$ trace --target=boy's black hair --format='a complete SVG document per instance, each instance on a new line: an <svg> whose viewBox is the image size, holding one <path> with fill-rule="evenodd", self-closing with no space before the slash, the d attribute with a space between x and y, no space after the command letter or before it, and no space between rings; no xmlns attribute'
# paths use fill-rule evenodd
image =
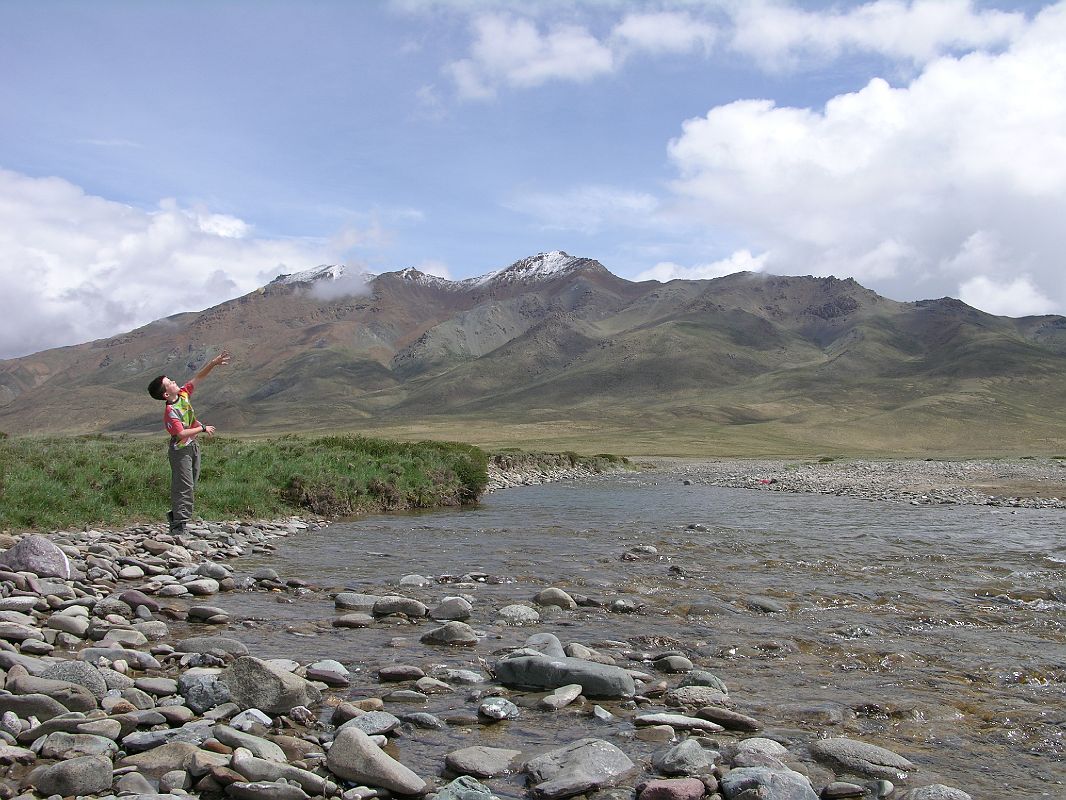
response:
<svg viewBox="0 0 1066 800"><path fill-rule="evenodd" d="M165 398L163 387L163 381L166 375L160 375L151 381L148 387L148 392L151 397L157 400L164 400Z"/></svg>

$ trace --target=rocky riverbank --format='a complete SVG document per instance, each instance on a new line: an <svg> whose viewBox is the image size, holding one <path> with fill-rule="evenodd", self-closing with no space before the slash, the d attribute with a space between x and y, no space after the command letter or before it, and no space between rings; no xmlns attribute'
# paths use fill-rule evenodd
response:
<svg viewBox="0 0 1066 800"><path fill-rule="evenodd" d="M497 453L489 457L487 468L488 476L487 493L501 489L555 482L583 480L610 472L619 471L632 467L626 459L610 456L579 456L575 454L522 452L518 453Z"/></svg>
<svg viewBox="0 0 1066 800"><path fill-rule="evenodd" d="M605 602L552 587L499 608L478 608L473 588L506 579L481 573L439 576L395 575L396 595L334 592L334 628L357 636L360 629L392 625L415 626L417 645L407 645L394 663L367 676L358 663L257 658L240 640L240 622L217 604L229 592L269 592L289 602L328 591L266 568L244 575L233 558L248 553L269 554L278 536L309 535L325 523L295 519L281 522L206 524L174 537L156 526L5 537L0 565L0 798L135 796L149 798L225 797L282 800L337 796L350 800L435 793L440 800L490 800L492 793L514 794L514 775L523 775L529 796L550 800L582 795L610 800L724 800L889 797L910 800L966 800L965 792L924 781L919 766L878 744L851 739L757 735L773 723L748 716L722 677L701 669L697 656L677 650L644 650L621 641L563 642L551 634L534 634L518 649L490 652L493 633L594 607L609 615L637 612L632 601ZM508 722L518 717L568 714L585 734L573 741L544 741L531 751L508 740ZM435 772L419 774L404 764L404 740L424 737L438 743L441 756ZM417 710L430 696L451 697L448 713L436 715ZM648 544L619 554L623 559L655 556Z"/></svg>
<svg viewBox="0 0 1066 800"><path fill-rule="evenodd" d="M1066 459L1035 458L1031 459L950 461L942 460L855 460L797 461L725 459L695 462L671 462L662 466L680 479L697 484L768 491L832 494L881 501L903 501L915 504L966 504L1037 508L1066 508Z"/></svg>

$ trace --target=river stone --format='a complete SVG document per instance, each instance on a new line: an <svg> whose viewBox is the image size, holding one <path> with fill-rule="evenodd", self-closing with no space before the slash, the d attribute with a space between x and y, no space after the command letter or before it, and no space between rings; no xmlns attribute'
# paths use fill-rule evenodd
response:
<svg viewBox="0 0 1066 800"><path fill-rule="evenodd" d="M493 697L485 700L480 703L478 709L478 714L492 721L500 721L519 718L520 714L518 707L512 702L502 697Z"/></svg>
<svg viewBox="0 0 1066 800"><path fill-rule="evenodd" d="M499 800L490 789L469 775L462 775L437 791L437 800Z"/></svg>
<svg viewBox="0 0 1066 800"><path fill-rule="evenodd" d="M276 762L256 757L243 748L236 748L234 752L229 766L249 781L277 781L283 779L298 783L303 790L312 794L330 796L335 793L335 785L324 777L284 762Z"/></svg>
<svg viewBox="0 0 1066 800"><path fill-rule="evenodd" d="M726 746L723 750L730 759L744 753L757 753L780 759L788 756L789 751L785 746L776 741L763 737L750 737Z"/></svg>
<svg viewBox="0 0 1066 800"><path fill-rule="evenodd" d="M326 764L329 770L340 778L358 783L364 783L406 795L422 794L426 788L426 782L407 767L390 757L362 731L356 728L346 728L339 732L327 754Z"/></svg>
<svg viewBox="0 0 1066 800"><path fill-rule="evenodd" d="M503 607L497 611L497 623L507 625L517 626L535 624L540 622L541 616L536 610L524 605L517 604L513 604Z"/></svg>
<svg viewBox="0 0 1066 800"><path fill-rule="evenodd" d="M241 642L231 638L219 636L198 636L180 640L175 646L176 651L190 653L213 654L240 656L248 655L248 647Z"/></svg>
<svg viewBox="0 0 1066 800"><path fill-rule="evenodd" d="M236 781L227 785L225 793L227 797L235 798L235 800L308 800L309 796L301 787L283 781L279 782L268 781L246 782Z"/></svg>
<svg viewBox="0 0 1066 800"><path fill-rule="evenodd" d="M40 577L54 577L69 580L73 575L69 559L61 548L43 536L32 534L24 537L11 548L0 554L0 565L7 567L11 572L31 572Z"/></svg>
<svg viewBox="0 0 1066 800"><path fill-rule="evenodd" d="M591 698L618 698L634 696L635 688L633 678L628 672L618 667L599 664L569 657L553 658L541 656L520 656L512 658L505 658L496 662L497 681L510 688L542 690L554 690L569 684L579 684L582 688L582 693Z"/></svg>
<svg viewBox="0 0 1066 800"><path fill-rule="evenodd" d="M40 794L68 796L85 795L103 793L112 787L112 760L105 755L79 757L63 761L56 764L35 769L29 776L29 781Z"/></svg>
<svg viewBox="0 0 1066 800"><path fill-rule="evenodd" d="M683 706L696 708L710 706L728 706L733 704L728 695L714 688L705 686L685 686L673 689L667 692L664 698L667 705L676 706Z"/></svg>
<svg viewBox="0 0 1066 800"><path fill-rule="evenodd" d="M79 733L70 733L58 731L45 736L41 743L39 754L41 758L63 760L87 756L106 756L110 759L119 750L116 742L108 738L91 734Z"/></svg>
<svg viewBox="0 0 1066 800"><path fill-rule="evenodd" d="M899 800L973 800L969 794L959 789L940 784L932 784L911 789L901 795Z"/></svg>
<svg viewBox="0 0 1066 800"><path fill-rule="evenodd" d="M78 652L77 659L83 661L87 661L91 663L98 663L98 659L103 658L113 663L120 660L124 661L133 668L141 670L156 669L162 668L159 661L150 654L142 651L112 647L86 647Z"/></svg>
<svg viewBox="0 0 1066 800"><path fill-rule="evenodd" d="M915 770L915 765L905 758L882 747L859 741L846 738L835 738L816 741L810 747L811 754L815 759L838 772L848 773L873 778L882 778L895 781L903 780L909 772Z"/></svg>
<svg viewBox="0 0 1066 800"><path fill-rule="evenodd" d="M44 641L44 635L40 630L32 626L14 622L0 621L0 639L15 642L25 642L29 640Z"/></svg>
<svg viewBox="0 0 1066 800"><path fill-rule="evenodd" d="M464 622L452 621L438 628L430 630L421 637L422 643L466 646L477 645L478 637L472 628Z"/></svg>
<svg viewBox="0 0 1066 800"><path fill-rule="evenodd" d="M306 669L306 676L309 680L320 681L332 687L346 687L350 685L350 674L347 668L338 661L330 659L324 659L308 665Z"/></svg>
<svg viewBox="0 0 1066 800"><path fill-rule="evenodd" d="M712 774L721 754L698 738L691 737L684 740L653 758L653 764L658 771L666 775L672 775L695 776Z"/></svg>
<svg viewBox="0 0 1066 800"><path fill-rule="evenodd" d="M819 800L807 777L788 769L777 770L761 767L741 767L732 769L721 778L721 789L727 800L754 798L761 800Z"/></svg>
<svg viewBox="0 0 1066 800"><path fill-rule="evenodd" d="M39 675L45 679L63 681L83 686L91 692L96 698L102 698L108 689L106 682L98 669L93 665L83 661L61 661L50 666Z"/></svg>
<svg viewBox="0 0 1066 800"><path fill-rule="evenodd" d="M544 606L555 606L567 610L571 610L577 607L576 601L565 591L556 587L550 587L538 593L533 599L536 604Z"/></svg>
<svg viewBox="0 0 1066 800"><path fill-rule="evenodd" d="M707 706L697 711L695 716L717 723L727 730L747 732L753 732L759 730L760 724L756 719L738 712L718 706Z"/></svg>
<svg viewBox="0 0 1066 800"><path fill-rule="evenodd" d="M319 701L321 694L311 683L291 673L272 670L264 661L251 656L241 656L234 661L219 679L228 687L232 698L242 709L257 708L271 714L288 714L295 706L311 706Z"/></svg>
<svg viewBox="0 0 1066 800"><path fill-rule="evenodd" d="M638 796L639 800L700 800L708 788L702 781L696 778L675 778L673 779L659 779L648 781L639 792Z"/></svg>
<svg viewBox="0 0 1066 800"><path fill-rule="evenodd" d="M532 792L535 797L549 799L564 798L615 785L636 770L636 766L621 750L606 741L590 738L586 738L539 756L526 763L524 769L533 784Z"/></svg>
<svg viewBox="0 0 1066 800"><path fill-rule="evenodd" d="M55 614L48 619L45 624L47 628L60 631L71 635L81 639L85 638L90 626L89 620L85 618L62 614Z"/></svg>
<svg viewBox="0 0 1066 800"><path fill-rule="evenodd" d="M336 595L335 600L335 608L340 609L367 612L372 611L376 602L382 598L379 596L350 592L343 592Z"/></svg>
<svg viewBox="0 0 1066 800"><path fill-rule="evenodd" d="M22 719L28 719L31 715L41 720L47 720L60 715L68 713L69 709L56 700L44 694L36 693L21 695L0 695L0 714L12 712Z"/></svg>
<svg viewBox="0 0 1066 800"><path fill-rule="evenodd" d="M654 664L655 668L663 672L672 673L684 673L690 671L694 665L688 658L678 655L668 655L655 660Z"/></svg>
<svg viewBox="0 0 1066 800"><path fill-rule="evenodd" d="M679 687L698 686L703 686L718 690L724 694L728 694L728 689L726 683L717 676L710 672L703 670L694 669L688 673L683 677L678 685Z"/></svg>
<svg viewBox="0 0 1066 800"><path fill-rule="evenodd" d="M339 628L363 628L370 627L374 622L374 618L368 614L362 613L349 613L336 618L332 621L332 626Z"/></svg>
<svg viewBox="0 0 1066 800"><path fill-rule="evenodd" d="M428 611L427 607L419 601L406 597L394 595L380 597L374 604L372 613L376 616L384 616L392 614L402 614L409 617L423 617L427 615Z"/></svg>
<svg viewBox="0 0 1066 800"><path fill-rule="evenodd" d="M511 770L513 762L521 755L521 751L483 746L472 746L449 753L446 757L446 765L452 771L459 774L468 775L484 778L490 778L505 774Z"/></svg>
<svg viewBox="0 0 1066 800"><path fill-rule="evenodd" d="M472 610L472 604L464 598L460 597L446 597L434 608L429 612L429 616L433 619L440 621L465 621L471 616Z"/></svg>
<svg viewBox="0 0 1066 800"><path fill-rule="evenodd" d="M286 762L287 758L281 747L269 740L240 731L227 725L216 725L213 731L213 737L222 743L234 748L241 747L246 749L256 757L275 762Z"/></svg>
<svg viewBox="0 0 1066 800"><path fill-rule="evenodd" d="M195 713L199 714L231 701L231 696L229 688L220 678L219 670L194 668L182 674L178 682L178 692L185 699L186 703Z"/></svg>
<svg viewBox="0 0 1066 800"><path fill-rule="evenodd" d="M691 730L714 733L723 731L722 726L710 721L684 715L664 713L653 713L636 716L633 721L637 725L667 725L680 730Z"/></svg>
<svg viewBox="0 0 1066 800"><path fill-rule="evenodd" d="M380 668L378 672L378 677L381 682L396 682L412 680L417 680L425 676L425 672L419 667L412 665L397 664L395 665L387 665Z"/></svg>
<svg viewBox="0 0 1066 800"><path fill-rule="evenodd" d="M40 599L35 596L12 596L0 598L0 611L15 611L23 613L29 613L34 609Z"/></svg>
<svg viewBox="0 0 1066 800"><path fill-rule="evenodd" d="M560 687L550 694L546 696L538 703L538 707L546 710L555 711L560 709L572 703L580 697L582 692L582 686L579 684L570 684Z"/></svg>
<svg viewBox="0 0 1066 800"><path fill-rule="evenodd" d="M400 719L390 713L383 711L371 711L348 721L343 724L340 729L345 729L351 727L357 728L369 736L386 734L396 729L401 723Z"/></svg>
<svg viewBox="0 0 1066 800"><path fill-rule="evenodd" d="M83 686L65 681L51 680L29 675L20 665L9 670L5 688L14 694L43 694L61 703L70 711L89 711L97 708L97 698Z"/></svg>

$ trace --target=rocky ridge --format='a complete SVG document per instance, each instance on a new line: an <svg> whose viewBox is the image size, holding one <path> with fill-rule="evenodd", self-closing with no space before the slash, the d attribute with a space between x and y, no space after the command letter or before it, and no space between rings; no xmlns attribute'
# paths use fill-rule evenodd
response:
<svg viewBox="0 0 1066 800"><path fill-rule="evenodd" d="M870 797L967 800L964 791L936 784L922 786L920 767L878 744L839 737L805 743L752 736L764 723L742 713L725 683L678 650L642 651L622 642L564 643L550 633L535 634L493 663L476 655L493 626L515 624L474 607L465 589L494 576L401 576L398 586L441 586L442 596L432 606L401 594L379 597L347 592L336 593L334 627L353 629L399 621L422 626L423 657L436 665L429 674L411 662L380 669L379 691L360 700L348 697L355 667L326 659L311 663L259 659L229 630L234 620L210 599L220 593L270 590L293 600L320 589L265 568L244 576L226 562L245 553L270 553L277 538L321 530L325 521L292 519L276 522L202 524L177 537L156 526L3 537L0 580L0 797L225 797L298 800L339 796L346 800L433 793L441 800L491 800L494 779L523 773L534 798L564 798L578 795L655 800L818 798ZM586 720L587 736L541 754L471 743L479 728L495 732L485 742L500 743L499 727L520 715L556 713L564 708ZM463 731L436 774L418 775L402 763L402 737L447 727ZM433 692L456 692L461 708L445 721L426 713L390 714L384 701L415 700ZM601 601L549 587L521 606L533 613L562 613ZM203 628L204 635L178 638L169 630L172 621ZM657 748L651 765L629 756L637 742ZM635 609L615 603L606 613L632 613ZM915 786L900 794L896 783Z"/></svg>

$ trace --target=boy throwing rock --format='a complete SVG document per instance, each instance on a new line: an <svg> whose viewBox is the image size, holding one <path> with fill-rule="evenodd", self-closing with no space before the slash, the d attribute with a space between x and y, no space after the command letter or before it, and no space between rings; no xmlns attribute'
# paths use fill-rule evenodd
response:
<svg viewBox="0 0 1066 800"><path fill-rule="evenodd" d="M197 438L200 434L213 435L215 427L198 420L191 405L190 398L196 387L215 367L228 364L230 359L228 351L224 351L208 362L193 378L181 386L165 375L158 376L148 385L148 392L154 399L165 401L164 426L171 437L168 452L171 469L171 509L168 513L171 534L183 533L186 525L192 518L194 502L194 490L200 474L200 453Z"/></svg>

